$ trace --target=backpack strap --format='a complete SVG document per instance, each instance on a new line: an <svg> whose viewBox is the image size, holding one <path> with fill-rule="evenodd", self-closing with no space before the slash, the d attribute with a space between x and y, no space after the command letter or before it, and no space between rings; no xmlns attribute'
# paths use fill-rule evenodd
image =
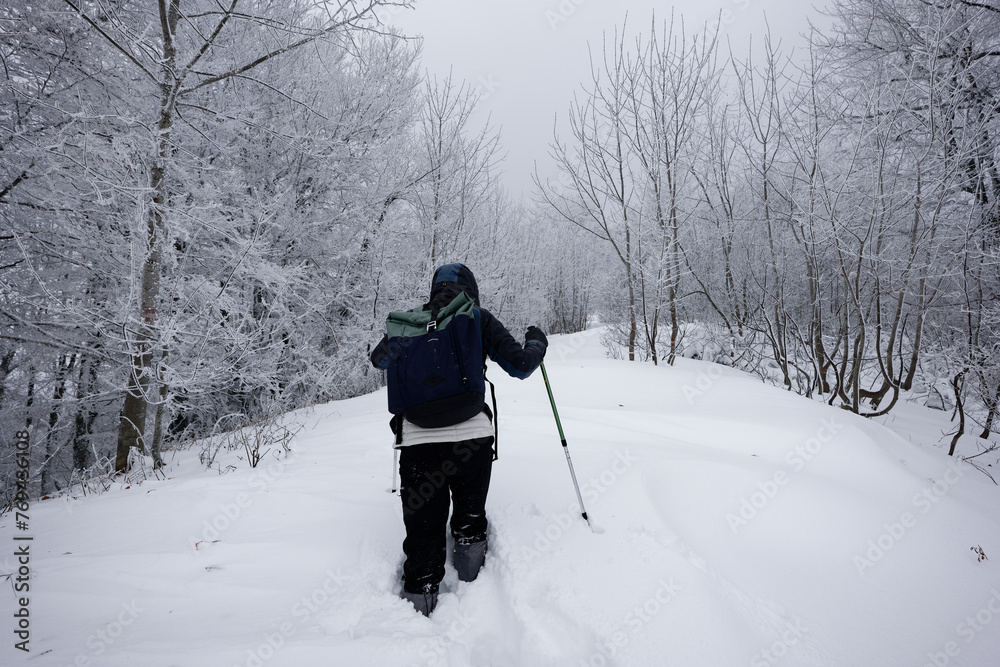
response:
<svg viewBox="0 0 1000 667"><path fill-rule="evenodd" d="M497 405L495 389L495 385L490 381L486 375L486 366L484 363L484 379L490 386L492 402L492 413L490 414L494 427L493 460L494 461L498 460L498 428L499 422ZM489 412L489 406L486 406L486 411Z"/></svg>
<svg viewBox="0 0 1000 667"><path fill-rule="evenodd" d="M403 427L403 415L394 415L389 423L390 428L395 436L395 445L397 446L402 445Z"/></svg>

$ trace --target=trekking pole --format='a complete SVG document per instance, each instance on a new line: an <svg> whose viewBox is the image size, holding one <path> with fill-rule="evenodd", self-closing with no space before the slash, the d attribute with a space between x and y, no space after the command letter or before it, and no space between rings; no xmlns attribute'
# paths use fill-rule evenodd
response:
<svg viewBox="0 0 1000 667"><path fill-rule="evenodd" d="M393 450L394 454L392 474L392 480L390 493L395 494L397 490L396 477L398 469L398 462L399 450L394 447Z"/></svg>
<svg viewBox="0 0 1000 667"><path fill-rule="evenodd" d="M548 395L567 462L580 506L582 516L593 532L595 528L591 523L584 506L583 499L569 452L568 447L556 406L544 363L541 363L540 366Z"/></svg>

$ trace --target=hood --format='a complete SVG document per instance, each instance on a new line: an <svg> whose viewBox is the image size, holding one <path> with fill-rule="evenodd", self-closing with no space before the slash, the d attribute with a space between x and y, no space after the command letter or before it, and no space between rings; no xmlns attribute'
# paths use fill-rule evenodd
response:
<svg viewBox="0 0 1000 667"><path fill-rule="evenodd" d="M480 306L478 285L472 271L464 265L459 263L453 263L439 267L435 272L433 277L429 303L438 302L449 302L464 290L473 299L476 305Z"/></svg>

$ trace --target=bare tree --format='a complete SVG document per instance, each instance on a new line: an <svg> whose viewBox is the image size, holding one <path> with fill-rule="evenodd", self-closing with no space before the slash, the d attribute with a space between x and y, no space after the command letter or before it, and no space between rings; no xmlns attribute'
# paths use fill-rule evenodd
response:
<svg viewBox="0 0 1000 667"><path fill-rule="evenodd" d="M654 270L641 272L644 296L647 272L652 279L653 297L643 300L647 343L655 364L659 358L657 347L660 307L666 308L670 329L667 363L674 363L680 331L679 306L684 265L681 234L683 222L693 215L694 172L698 167L699 145L706 129L705 120L710 103L719 92L715 36L707 33L694 35L689 39L682 20L679 25L671 18L658 35L654 18L651 40L645 46L638 44L640 59L629 83L627 136L629 150L638 166L644 207L659 236L654 247Z"/></svg>
<svg viewBox="0 0 1000 667"><path fill-rule="evenodd" d="M156 106L145 109L152 132L152 147L148 161L149 199L142 204L145 226L140 254L139 321L128 337L131 360L119 434L116 470L127 469L129 450L142 448L149 405L154 399L150 392L156 372L156 354L162 347L158 323L165 300L160 288L168 239L166 217L175 194L171 189L171 171L176 154L183 149L173 132L183 107L197 108L210 90L234 80L255 82L254 75L267 63L322 39L339 40L347 46L353 33L374 28L376 8L407 3L375 1L326 4L319 13L311 2L295 2L281 6L256 6L244 11L235 0L226 5L194 2L189 6L181 0L160 0L154 12L138 6L115 9L83 4L77 0L64 0L81 19L123 56L155 92ZM223 107L202 110L212 114L227 114ZM156 32L145 32L136 26L156 25ZM232 54L246 54L234 59Z"/></svg>
<svg viewBox="0 0 1000 667"><path fill-rule="evenodd" d="M623 274L626 297L628 359L634 362L638 335L639 283L637 262L639 255L638 238L642 223L640 195L635 184L634 166L626 144L627 110L634 65L625 50L624 31L616 30L610 47L605 42L602 67L592 61L592 86L583 99L576 98L569 111L568 122L572 143L564 142L556 135L549 151L563 177L560 182L542 182L536 173L535 183L541 194L542 203L564 221L575 225L610 246Z"/></svg>
<svg viewBox="0 0 1000 667"><path fill-rule="evenodd" d="M718 78L714 36L701 34L688 37L682 23L665 22L661 30L653 19L654 36L647 41L639 38L631 49L625 45L626 27L616 31L611 44L605 43L602 63L593 67L593 81L583 100L576 100L569 113L571 144L556 138L551 149L566 184L538 183L544 204L562 218L610 245L623 273L627 308L627 346L630 361L635 359L637 339L641 326L645 352L658 363L661 314L667 312L671 340L666 356L669 363L674 361L679 337L682 279L686 270L682 241L684 221L693 215L694 170L708 106Z"/></svg>

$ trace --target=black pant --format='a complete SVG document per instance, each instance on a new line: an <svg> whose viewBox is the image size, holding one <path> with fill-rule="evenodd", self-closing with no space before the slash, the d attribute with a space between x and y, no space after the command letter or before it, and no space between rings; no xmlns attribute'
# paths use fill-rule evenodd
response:
<svg viewBox="0 0 1000 667"><path fill-rule="evenodd" d="M443 577L446 558L446 526L451 499L454 505L451 521L451 531L456 543L469 544L486 540L487 524L485 509L492 467L492 437L451 443L425 444L402 447L400 453L401 496L406 537L403 543L403 550L406 557L403 568L404 588L408 593L436 593Z"/></svg>

